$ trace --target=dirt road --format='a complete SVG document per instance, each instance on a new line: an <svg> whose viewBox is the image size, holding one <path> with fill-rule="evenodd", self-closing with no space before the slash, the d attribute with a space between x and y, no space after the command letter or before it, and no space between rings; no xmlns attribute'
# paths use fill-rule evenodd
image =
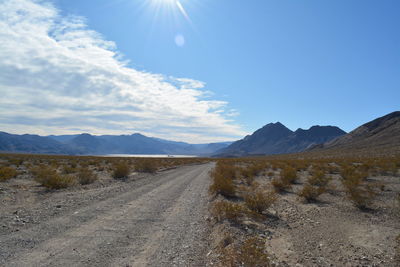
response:
<svg viewBox="0 0 400 267"><path fill-rule="evenodd" d="M208 172L212 169L213 163L181 167L131 182L120 183L118 186L93 189L86 192L70 192L55 197L34 205L29 209L14 212L20 221L23 216L17 214L28 214L35 218L34 223L27 223L14 231L0 232L0 265L5 266L203 266L207 245L207 230L205 221L207 202L207 191L209 183ZM7 211L0 210L3 217ZM66 197L71 204L66 205ZM44 216L36 216L41 212ZM56 212L51 209L61 209Z"/></svg>

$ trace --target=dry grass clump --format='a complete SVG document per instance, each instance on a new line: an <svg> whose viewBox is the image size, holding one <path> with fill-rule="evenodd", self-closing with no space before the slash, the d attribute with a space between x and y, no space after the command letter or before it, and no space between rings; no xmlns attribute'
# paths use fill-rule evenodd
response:
<svg viewBox="0 0 400 267"><path fill-rule="evenodd" d="M121 162L117 162L113 167L112 172L112 177L116 179L122 179L127 178L130 173L130 167L126 162L122 161Z"/></svg>
<svg viewBox="0 0 400 267"><path fill-rule="evenodd" d="M157 171L159 164L156 159L140 159L136 161L135 166L135 171L147 173L154 173Z"/></svg>
<svg viewBox="0 0 400 267"><path fill-rule="evenodd" d="M267 267L271 266L268 254L265 249L265 240L259 237L251 237L247 239L237 247L231 246L223 249L220 258L222 266L231 267Z"/></svg>
<svg viewBox="0 0 400 267"><path fill-rule="evenodd" d="M2 182L8 180L17 176L18 174L18 173L13 167L9 167L3 166L4 167L0 167L0 182Z"/></svg>
<svg viewBox="0 0 400 267"><path fill-rule="evenodd" d="M372 203L373 199L377 196L377 189L378 185L374 183L371 183L366 180L367 176L365 172L360 171L353 167L346 167L341 171L342 179L342 183L346 190L346 192L349 198L357 207L361 209L365 209L369 207Z"/></svg>
<svg viewBox="0 0 400 267"><path fill-rule="evenodd" d="M292 187L291 183L290 183L281 177L276 177L272 179L271 183L274 188L276 192L284 192L290 190Z"/></svg>
<svg viewBox="0 0 400 267"><path fill-rule="evenodd" d="M331 179L326 176L324 171L319 169L316 169L316 170L312 172L310 177L309 177L307 181L310 185L322 187L326 187L330 181Z"/></svg>
<svg viewBox="0 0 400 267"><path fill-rule="evenodd" d="M90 184L96 181L98 178L96 174L94 172L87 168L82 168L78 170L77 177L78 181L81 185L85 185Z"/></svg>
<svg viewBox="0 0 400 267"><path fill-rule="evenodd" d="M32 171L35 175L34 179L43 186L49 189L60 189L69 187L75 184L75 178L72 176L59 174L57 171L49 167L37 167Z"/></svg>
<svg viewBox="0 0 400 267"><path fill-rule="evenodd" d="M306 184L305 184L300 192L298 192L298 196L303 198L308 202L316 201L317 198L322 194L326 192L326 188L324 187L314 186L308 183Z"/></svg>
<svg viewBox="0 0 400 267"><path fill-rule="evenodd" d="M253 183L255 176L255 175L252 170L248 167L243 167L239 169L240 174L247 185L251 185Z"/></svg>
<svg viewBox="0 0 400 267"><path fill-rule="evenodd" d="M72 174L77 172L78 171L76 167L73 167L68 165L64 165L62 169L62 173L67 174Z"/></svg>
<svg viewBox="0 0 400 267"><path fill-rule="evenodd" d="M288 166L287 166L282 169L281 174L282 179L287 182L292 184L296 182L297 178L297 172L295 168Z"/></svg>
<svg viewBox="0 0 400 267"><path fill-rule="evenodd" d="M312 174L307 180L306 184L304 186L300 192L298 192L298 196L304 198L307 202L316 201L319 196L327 191L327 187L330 180L325 174L324 171L317 169Z"/></svg>
<svg viewBox="0 0 400 267"><path fill-rule="evenodd" d="M266 164L261 162L254 162L256 163L251 163L246 166L239 169L240 171L241 176L245 179L246 183L249 185L253 182L255 177L261 174L266 167Z"/></svg>
<svg viewBox="0 0 400 267"><path fill-rule="evenodd" d="M211 173L211 178L212 176L213 182L209 189L210 193L215 194L219 194L226 197L235 197L236 190L233 179L234 180L236 176L236 168L233 166L223 162L219 161L214 169Z"/></svg>
<svg viewBox="0 0 400 267"><path fill-rule="evenodd" d="M227 220L234 223L239 223L241 218L243 218L247 213L248 215L248 209L247 211L246 207L241 204L227 201L218 201L214 202L211 208L211 215L215 218L217 222L221 222L225 220Z"/></svg>
<svg viewBox="0 0 400 267"><path fill-rule="evenodd" d="M271 207L271 205L275 203L277 199L277 195L274 191L270 190L266 190L258 189L254 192L249 192L245 195L244 200L245 204L247 208L254 212L261 214Z"/></svg>

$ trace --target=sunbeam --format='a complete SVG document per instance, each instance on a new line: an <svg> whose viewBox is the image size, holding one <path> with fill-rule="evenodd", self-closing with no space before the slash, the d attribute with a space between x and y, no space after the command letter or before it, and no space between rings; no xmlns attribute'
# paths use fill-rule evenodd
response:
<svg viewBox="0 0 400 267"><path fill-rule="evenodd" d="M186 11L180 2L181 1L176 0L175 2L178 8L187 21L191 23L190 17L188 15Z"/></svg>

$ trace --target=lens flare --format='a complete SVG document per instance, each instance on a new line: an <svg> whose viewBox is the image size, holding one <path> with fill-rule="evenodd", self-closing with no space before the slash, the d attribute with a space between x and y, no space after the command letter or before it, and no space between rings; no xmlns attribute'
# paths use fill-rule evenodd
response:
<svg viewBox="0 0 400 267"><path fill-rule="evenodd" d="M183 35L181 34L177 34L175 37L175 42L178 47L183 47L185 44L185 39Z"/></svg>

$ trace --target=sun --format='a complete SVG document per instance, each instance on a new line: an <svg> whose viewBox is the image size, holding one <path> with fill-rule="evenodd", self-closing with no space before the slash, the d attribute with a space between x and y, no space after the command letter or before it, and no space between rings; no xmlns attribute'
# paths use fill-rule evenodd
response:
<svg viewBox="0 0 400 267"><path fill-rule="evenodd" d="M189 18L188 14L182 4L180 0L150 0L151 5L156 9L166 9L172 12L173 12L176 10L177 10L184 16L186 20L190 22L190 18Z"/></svg>
<svg viewBox="0 0 400 267"><path fill-rule="evenodd" d="M179 1L177 0L149 0L153 3L151 4L158 5L168 5L173 6L177 4L175 3Z"/></svg>

